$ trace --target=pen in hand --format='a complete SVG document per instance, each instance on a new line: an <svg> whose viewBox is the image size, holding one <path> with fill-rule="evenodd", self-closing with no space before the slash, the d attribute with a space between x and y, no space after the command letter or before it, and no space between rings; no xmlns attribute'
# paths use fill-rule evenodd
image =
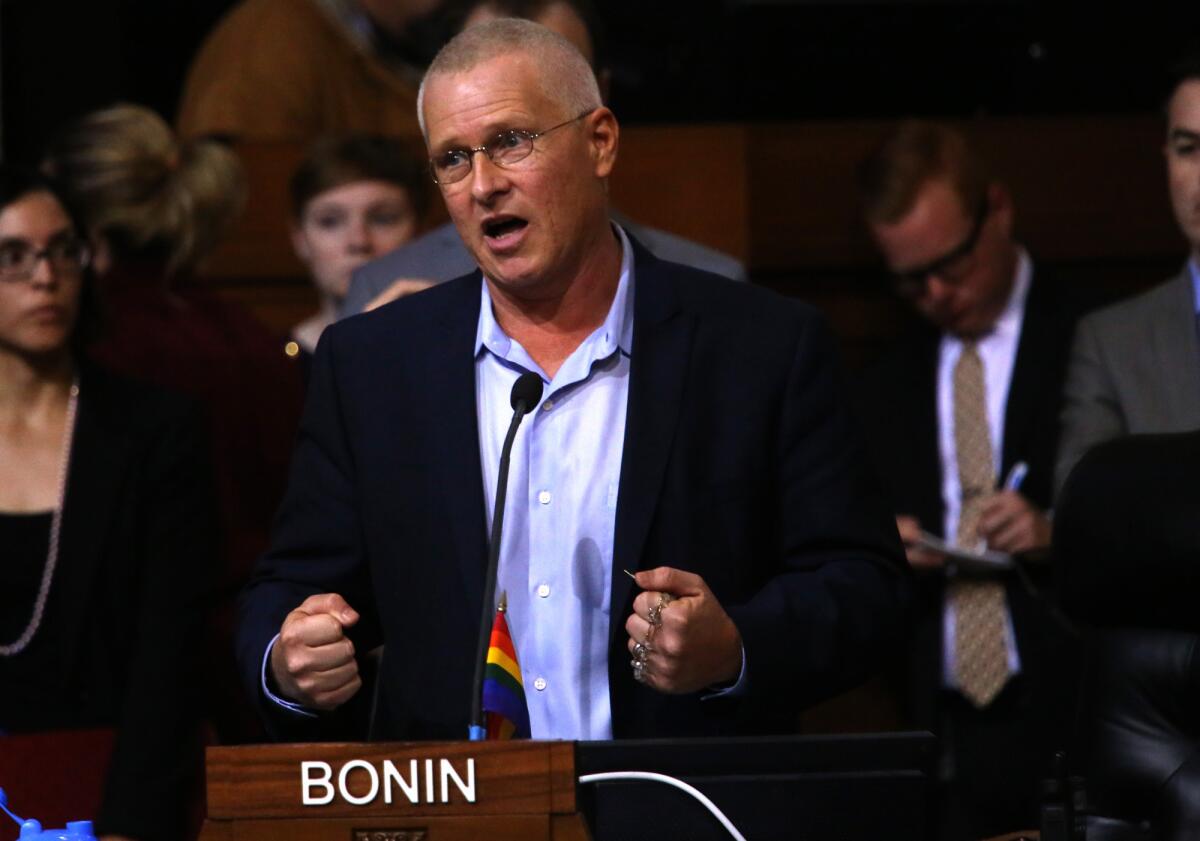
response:
<svg viewBox="0 0 1200 841"><path fill-rule="evenodd" d="M1003 490L1015 492L1019 491L1021 486L1027 475L1029 470L1027 462L1019 461L1012 466L1003 484Z"/></svg>

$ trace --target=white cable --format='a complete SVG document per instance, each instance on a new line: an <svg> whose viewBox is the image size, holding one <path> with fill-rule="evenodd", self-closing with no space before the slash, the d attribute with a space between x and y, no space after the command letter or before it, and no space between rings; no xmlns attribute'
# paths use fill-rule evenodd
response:
<svg viewBox="0 0 1200 841"><path fill-rule="evenodd" d="M641 780L658 782L673 786L689 794L703 805L722 825L736 841L747 841L744 837L715 804L703 793L688 783L673 777L659 773L636 771L620 771L583 775L578 778L579 784L616 780Z"/></svg>

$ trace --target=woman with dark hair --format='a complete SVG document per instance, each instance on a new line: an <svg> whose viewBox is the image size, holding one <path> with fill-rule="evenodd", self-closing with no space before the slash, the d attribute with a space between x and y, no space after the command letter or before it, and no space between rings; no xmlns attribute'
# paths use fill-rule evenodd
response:
<svg viewBox="0 0 1200 841"><path fill-rule="evenodd" d="M77 728L114 728L115 739L97 822L101 838L168 839L184 834L185 800L198 765L199 733L191 701L199 694L189 674L194 667L206 577L212 567L212 512L204 445L191 407L180 399L110 375L89 364L81 351L88 319L92 251L55 184L36 174L0 165L0 547L0 732L15 734Z"/></svg>

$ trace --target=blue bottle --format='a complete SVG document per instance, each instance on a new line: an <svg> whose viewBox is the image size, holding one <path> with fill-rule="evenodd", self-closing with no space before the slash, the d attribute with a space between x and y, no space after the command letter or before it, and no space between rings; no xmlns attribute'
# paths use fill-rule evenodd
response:
<svg viewBox="0 0 1200 841"><path fill-rule="evenodd" d="M78 821L68 822L65 828L44 830L39 821L32 819L23 820L8 809L7 796L4 791L0 788L0 809L20 826L19 841L96 841L91 821Z"/></svg>

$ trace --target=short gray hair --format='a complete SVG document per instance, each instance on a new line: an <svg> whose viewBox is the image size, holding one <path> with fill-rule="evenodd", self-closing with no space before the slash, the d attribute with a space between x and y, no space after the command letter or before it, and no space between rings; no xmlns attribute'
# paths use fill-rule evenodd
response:
<svg viewBox="0 0 1200 841"><path fill-rule="evenodd" d="M429 140L424 115L425 92L429 80L436 75L453 75L467 72L485 62L504 55L519 54L531 58L539 72L539 81L546 96L564 108L564 116L575 116L601 107L602 101L594 70L576 47L560 35L533 21L514 18L499 18L464 29L442 48L431 63L422 81L417 98L418 119L423 135Z"/></svg>

